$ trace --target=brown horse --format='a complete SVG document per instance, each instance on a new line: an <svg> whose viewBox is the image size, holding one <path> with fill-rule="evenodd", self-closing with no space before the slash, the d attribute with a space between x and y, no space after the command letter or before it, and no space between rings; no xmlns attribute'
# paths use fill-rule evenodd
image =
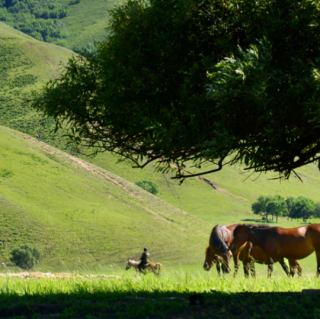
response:
<svg viewBox="0 0 320 319"><path fill-rule="evenodd" d="M222 271L226 273L225 269L230 269L229 260L230 262L231 255L227 256L227 250L234 238L234 231L236 227L243 224L235 224L227 226L222 226L218 225L214 227L211 233L209 245L206 250L206 258L203 266L204 270L209 271L211 267L215 264L218 272L220 275L220 262L222 262ZM255 276L255 271L254 262L261 264L268 264L268 257L265 253L262 248L247 241L242 244L237 250L232 253L235 266L235 271L234 276L236 276L238 269L240 265L239 260L242 261L245 275L247 278L249 275L249 268L253 277ZM290 275L294 276L297 268L299 275L301 272L301 268L298 261L289 259L290 269ZM271 228L267 225L259 225L258 228ZM284 263L282 268L286 271L287 267Z"/></svg>
<svg viewBox="0 0 320 319"><path fill-rule="evenodd" d="M139 261L135 261L131 259L128 259L126 267L126 270L128 270L131 268L135 269L138 273L138 271L145 274L147 270L148 271L152 271L155 274L159 275L160 271L162 267L162 264L158 263L148 263L146 269L143 270L139 268L140 263Z"/></svg>
<svg viewBox="0 0 320 319"><path fill-rule="evenodd" d="M289 274L288 270L284 262L284 258L288 258L289 262L298 259L302 259L310 255L314 251L316 251L317 263L317 276L319 276L320 268L320 225L316 224L287 229L279 227L262 228L258 228L251 225L238 225L234 231L234 238L231 244L231 249L236 252L245 242L250 241L255 245L261 247L267 256L268 262L268 277L271 277L274 262L280 262L287 274Z"/></svg>
<svg viewBox="0 0 320 319"><path fill-rule="evenodd" d="M162 267L162 264L160 263L148 263L148 268L150 268L152 272L158 275L159 275L160 271Z"/></svg>

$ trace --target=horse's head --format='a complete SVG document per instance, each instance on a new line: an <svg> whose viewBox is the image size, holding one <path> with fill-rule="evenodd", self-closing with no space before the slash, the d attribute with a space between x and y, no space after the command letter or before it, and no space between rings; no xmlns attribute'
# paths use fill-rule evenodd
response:
<svg viewBox="0 0 320 319"><path fill-rule="evenodd" d="M219 256L214 254L210 248L210 246L208 246L206 250L205 256L205 260L203 265L203 269L208 272L211 268L216 262L216 260L219 260L222 264L222 269L223 273L228 273L231 271L230 264L230 260L232 256L231 250L227 249Z"/></svg>
<svg viewBox="0 0 320 319"><path fill-rule="evenodd" d="M221 252L221 257L222 269L223 273L230 273L231 269L230 264L230 260L233 255L229 248L228 248Z"/></svg>
<svg viewBox="0 0 320 319"><path fill-rule="evenodd" d="M250 232L252 232L251 227L248 226L244 224L237 226L234 231L234 237L230 245L231 250L234 252L238 251L242 245L243 245L249 240L249 236Z"/></svg>
<svg viewBox="0 0 320 319"><path fill-rule="evenodd" d="M128 259L126 267L126 270L129 270L131 267L132 266L130 262L130 259Z"/></svg>
<svg viewBox="0 0 320 319"><path fill-rule="evenodd" d="M203 269L206 271L209 271L212 266L213 266L215 262L214 255L211 250L209 245L206 249L205 256L205 260L203 265Z"/></svg>

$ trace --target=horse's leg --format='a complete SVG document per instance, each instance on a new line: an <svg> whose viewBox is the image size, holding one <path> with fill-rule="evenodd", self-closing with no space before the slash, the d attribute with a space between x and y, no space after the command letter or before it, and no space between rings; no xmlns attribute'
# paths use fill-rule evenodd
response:
<svg viewBox="0 0 320 319"><path fill-rule="evenodd" d="M271 277L273 270L273 266L274 262L273 262L272 258L269 258L268 267L268 278L272 278Z"/></svg>
<svg viewBox="0 0 320 319"><path fill-rule="evenodd" d="M244 274L246 278L249 278L249 267L250 269L249 264L247 261L243 261L243 264Z"/></svg>
<svg viewBox="0 0 320 319"><path fill-rule="evenodd" d="M251 268L250 265L250 253L252 246L252 244L248 244L248 242L244 248L243 248L241 252L238 253L238 259L240 259L241 260L243 264L244 274L246 278L249 278L249 272Z"/></svg>
<svg viewBox="0 0 320 319"><path fill-rule="evenodd" d="M252 257L250 260L250 264L249 262L251 275L254 279L256 276L255 265L254 260Z"/></svg>
<svg viewBox="0 0 320 319"><path fill-rule="evenodd" d="M287 276L289 276L289 269L286 263L285 262L283 258L281 262L280 260L280 263Z"/></svg>
<svg viewBox="0 0 320 319"><path fill-rule="evenodd" d="M237 275L239 267L239 264L235 264L234 267L235 267L234 272L233 278L234 276L234 279Z"/></svg>
<svg viewBox="0 0 320 319"><path fill-rule="evenodd" d="M216 268L219 276L221 276L221 271L220 262L218 259L216 262Z"/></svg>
<svg viewBox="0 0 320 319"><path fill-rule="evenodd" d="M240 266L239 260L239 256L233 256L234 262L235 271L234 272L234 277L236 277L238 272L238 270Z"/></svg>
<svg viewBox="0 0 320 319"><path fill-rule="evenodd" d="M316 277L319 277L320 273L320 250L316 250L317 264L317 270Z"/></svg>
<svg viewBox="0 0 320 319"><path fill-rule="evenodd" d="M234 265L235 269L234 274L234 278L236 277L240 266L240 253L236 253L238 254L233 254Z"/></svg>
<svg viewBox="0 0 320 319"><path fill-rule="evenodd" d="M296 260L289 259L290 273L290 274L293 278L296 272L297 269L298 271L298 276L301 277L302 275L302 269L298 261Z"/></svg>

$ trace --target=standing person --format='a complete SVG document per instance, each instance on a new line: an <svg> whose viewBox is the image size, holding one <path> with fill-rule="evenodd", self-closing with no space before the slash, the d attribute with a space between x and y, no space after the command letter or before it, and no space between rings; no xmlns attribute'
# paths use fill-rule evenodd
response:
<svg viewBox="0 0 320 319"><path fill-rule="evenodd" d="M147 250L147 248L144 248L144 252L142 254L140 258L141 261L138 267L139 267L139 271L142 272L146 269L149 262L150 253Z"/></svg>

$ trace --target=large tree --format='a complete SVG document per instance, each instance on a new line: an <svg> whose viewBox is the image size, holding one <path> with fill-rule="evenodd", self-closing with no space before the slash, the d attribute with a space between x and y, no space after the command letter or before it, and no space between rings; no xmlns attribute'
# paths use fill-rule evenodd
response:
<svg viewBox="0 0 320 319"><path fill-rule="evenodd" d="M171 0L129 1L111 10L111 22L107 39L98 45L97 55L83 57L79 56L72 58L61 78L49 82L40 94L35 94L32 104L36 109L55 120L58 128L63 127L68 129L70 139L74 142L92 147L96 151L110 151L130 160L139 168L155 160L161 169L177 168L176 178L190 177L183 169L188 160L200 168L203 163L212 163L216 166L210 171L217 171L227 164L243 163L247 168L256 171L277 171L280 177L288 178L295 168L319 160L320 142L320 10L318 1L274 0L253 1L249 0Z"/></svg>

